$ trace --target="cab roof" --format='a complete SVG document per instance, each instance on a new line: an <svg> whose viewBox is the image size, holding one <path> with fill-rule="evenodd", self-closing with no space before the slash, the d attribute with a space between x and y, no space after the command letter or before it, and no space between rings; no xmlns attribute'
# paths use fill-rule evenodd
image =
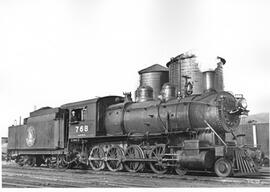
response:
<svg viewBox="0 0 270 192"><path fill-rule="evenodd" d="M65 104L60 106L62 108L69 108L78 106L83 105L89 104L92 103L96 103L100 100L111 98L123 98L120 96L106 96L104 97L99 97L92 99L85 100L81 101L74 102Z"/></svg>

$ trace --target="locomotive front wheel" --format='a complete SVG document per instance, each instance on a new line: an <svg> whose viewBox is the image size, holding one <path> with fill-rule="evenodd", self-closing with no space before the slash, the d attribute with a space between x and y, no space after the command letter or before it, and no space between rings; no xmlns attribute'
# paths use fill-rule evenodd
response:
<svg viewBox="0 0 270 192"><path fill-rule="evenodd" d="M134 159L132 160L139 159L144 159L145 157L143 150L137 145L132 145L128 147L125 152L125 157L128 159ZM130 172L137 172L143 169L145 164L143 163L145 162L128 161L127 160L124 164L125 169Z"/></svg>
<svg viewBox="0 0 270 192"><path fill-rule="evenodd" d="M162 146L157 146L153 148L150 154L150 159L155 159L158 161L156 162L150 162L150 167L152 171L158 174L163 174L167 172L167 167L161 164L163 162L160 162L162 159L165 153L165 148Z"/></svg>
<svg viewBox="0 0 270 192"><path fill-rule="evenodd" d="M95 146L91 151L89 156L89 160L91 168L96 171L99 171L105 168L105 164L104 160L105 154L104 150L99 146Z"/></svg>
<svg viewBox="0 0 270 192"><path fill-rule="evenodd" d="M221 158L217 160L214 167L215 172L217 176L222 177L227 177L231 175L232 173L232 166L230 162L224 158Z"/></svg>
<svg viewBox="0 0 270 192"><path fill-rule="evenodd" d="M123 169L122 159L124 158L125 154L124 155L124 151L121 147L117 146L114 146L110 148L107 153L107 157L106 160L107 158L106 164L109 170L115 172L115 171L119 171Z"/></svg>

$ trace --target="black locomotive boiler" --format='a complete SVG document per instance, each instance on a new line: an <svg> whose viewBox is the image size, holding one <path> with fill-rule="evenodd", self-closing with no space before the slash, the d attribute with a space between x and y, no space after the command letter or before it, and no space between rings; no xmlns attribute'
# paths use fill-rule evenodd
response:
<svg viewBox="0 0 270 192"><path fill-rule="evenodd" d="M150 168L154 172L160 174L172 170L181 175L189 171L215 172L218 176L243 175L253 174L257 172L254 163L245 150L238 146L236 142L229 142L225 140L225 134L234 132L238 127L240 120L240 116L247 113L247 105L245 100L242 96L236 97L230 93L223 90L223 75L222 68L225 63L223 58L218 57L216 70L201 72L195 55L180 54L167 63L167 68L157 64L140 71L140 85L135 93L135 101L132 101L130 93L124 93L124 97L118 96L108 96L72 103L65 104L57 108L45 107L30 113L30 117L26 118L23 125L9 127L9 139L8 150L9 154L20 165L39 166L46 163L49 167L70 167L79 166L99 171L107 168L111 171L119 171L124 169L131 172L137 172Z"/></svg>

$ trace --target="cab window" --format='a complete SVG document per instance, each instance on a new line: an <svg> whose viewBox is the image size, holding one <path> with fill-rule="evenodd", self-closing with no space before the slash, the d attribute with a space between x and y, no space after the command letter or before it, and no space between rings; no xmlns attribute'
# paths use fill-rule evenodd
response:
<svg viewBox="0 0 270 192"><path fill-rule="evenodd" d="M79 123L77 122L85 120L86 112L87 107L83 107L85 108L80 108L72 109L71 111L70 118L70 122L73 123Z"/></svg>

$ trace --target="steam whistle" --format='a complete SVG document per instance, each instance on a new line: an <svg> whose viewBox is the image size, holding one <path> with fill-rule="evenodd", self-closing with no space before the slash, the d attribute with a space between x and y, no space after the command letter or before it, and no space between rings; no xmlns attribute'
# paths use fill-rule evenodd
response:
<svg viewBox="0 0 270 192"><path fill-rule="evenodd" d="M191 95L193 92L193 84L188 80L192 78L186 75L181 76L185 79L185 84L184 89L185 87L184 91L184 95L187 96Z"/></svg>

